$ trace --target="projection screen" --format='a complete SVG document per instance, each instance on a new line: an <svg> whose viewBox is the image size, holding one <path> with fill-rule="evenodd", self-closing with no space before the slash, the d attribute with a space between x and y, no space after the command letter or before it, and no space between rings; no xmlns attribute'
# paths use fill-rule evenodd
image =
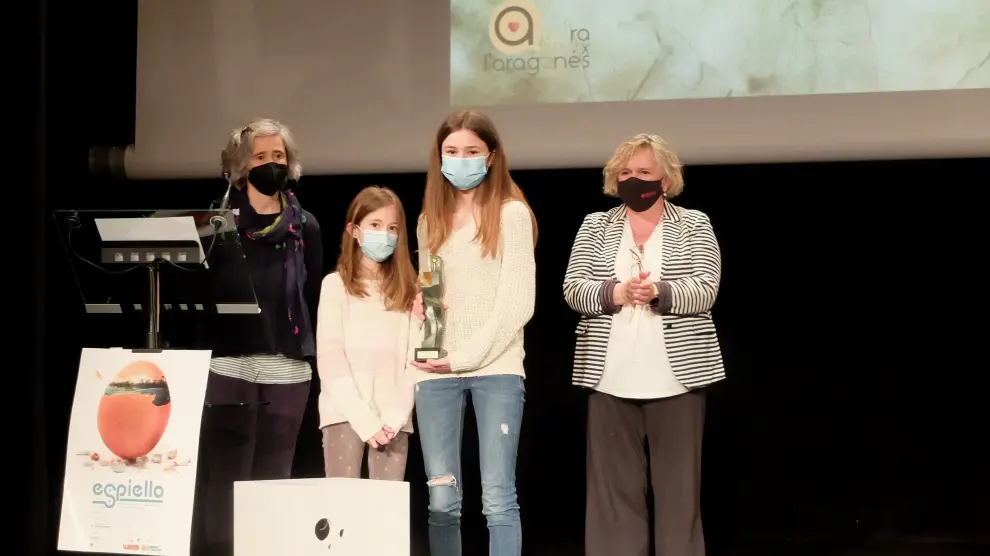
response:
<svg viewBox="0 0 990 556"><path fill-rule="evenodd" d="M688 164L990 156L990 0L528 0L422 0L139 0L136 140L126 156L127 175L132 178L207 177L219 174L219 153L230 130L257 116L274 117L291 126L300 145L306 174L424 171L435 129L453 108L476 107L488 113L498 126L514 169L601 166L619 140L640 131L663 134Z"/></svg>

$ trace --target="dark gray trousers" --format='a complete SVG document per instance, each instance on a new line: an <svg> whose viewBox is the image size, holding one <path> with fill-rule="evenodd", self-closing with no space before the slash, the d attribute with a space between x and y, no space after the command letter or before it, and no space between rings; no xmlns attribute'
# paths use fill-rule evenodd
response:
<svg viewBox="0 0 990 556"><path fill-rule="evenodd" d="M587 498L585 540L585 556L650 556L650 529L647 495L648 484L652 485L654 500L655 556L704 556L705 552L700 507L701 451L705 411L705 393L701 390L658 400L629 400L594 391L589 397L587 451Z"/></svg>
<svg viewBox="0 0 990 556"><path fill-rule="evenodd" d="M201 454L198 472L195 512L200 532L194 555L227 556L233 552L233 483L237 481L290 479L297 438L310 392L310 381L293 384L259 384L210 372L205 400L212 405L204 408L200 444Z"/></svg>

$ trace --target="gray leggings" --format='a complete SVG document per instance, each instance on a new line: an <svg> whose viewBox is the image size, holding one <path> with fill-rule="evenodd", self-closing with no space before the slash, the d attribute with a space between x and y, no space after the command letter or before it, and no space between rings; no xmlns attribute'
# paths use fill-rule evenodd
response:
<svg viewBox="0 0 990 556"><path fill-rule="evenodd" d="M348 423L344 422L322 428L325 468L326 477L360 478L363 459L366 452L368 453L369 479L380 480L403 481L408 453L409 433L399 431L393 440L387 444L383 451L374 450L361 440Z"/></svg>

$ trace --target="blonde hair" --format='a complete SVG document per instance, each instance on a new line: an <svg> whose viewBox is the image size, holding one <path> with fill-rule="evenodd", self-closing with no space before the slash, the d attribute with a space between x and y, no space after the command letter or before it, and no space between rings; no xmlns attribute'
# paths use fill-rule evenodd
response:
<svg viewBox="0 0 990 556"><path fill-rule="evenodd" d="M618 175L629 159L636 151L642 148L650 148L663 174L663 179L667 187L664 195L668 198L677 197L683 190L684 184L682 170L683 166L678 157L660 136L652 134L641 133L624 140L617 147L603 170L604 183L603 192L610 196L617 196L618 182Z"/></svg>
<svg viewBox="0 0 990 556"><path fill-rule="evenodd" d="M298 151L293 136L287 127L274 119L258 118L241 128L234 129L229 136L226 148L222 151L221 160L223 170L229 173L229 179L232 184L239 189L243 189L247 182L250 161L253 154L253 144L256 137L272 136L277 135L281 137L285 148L286 160L288 167L288 180L297 180L301 177L302 169Z"/></svg>

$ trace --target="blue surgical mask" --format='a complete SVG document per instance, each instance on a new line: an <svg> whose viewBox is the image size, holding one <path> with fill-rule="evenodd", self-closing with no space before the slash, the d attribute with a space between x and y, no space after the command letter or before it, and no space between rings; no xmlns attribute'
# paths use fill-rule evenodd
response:
<svg viewBox="0 0 990 556"><path fill-rule="evenodd" d="M374 261L380 263L388 259L394 252L397 242L397 236L382 230L362 230L362 234L361 249L365 256Z"/></svg>
<svg viewBox="0 0 990 556"><path fill-rule="evenodd" d="M487 174L487 170L486 157L463 158L443 156L442 161L441 170L443 174L455 188L463 191L472 189L484 181Z"/></svg>

